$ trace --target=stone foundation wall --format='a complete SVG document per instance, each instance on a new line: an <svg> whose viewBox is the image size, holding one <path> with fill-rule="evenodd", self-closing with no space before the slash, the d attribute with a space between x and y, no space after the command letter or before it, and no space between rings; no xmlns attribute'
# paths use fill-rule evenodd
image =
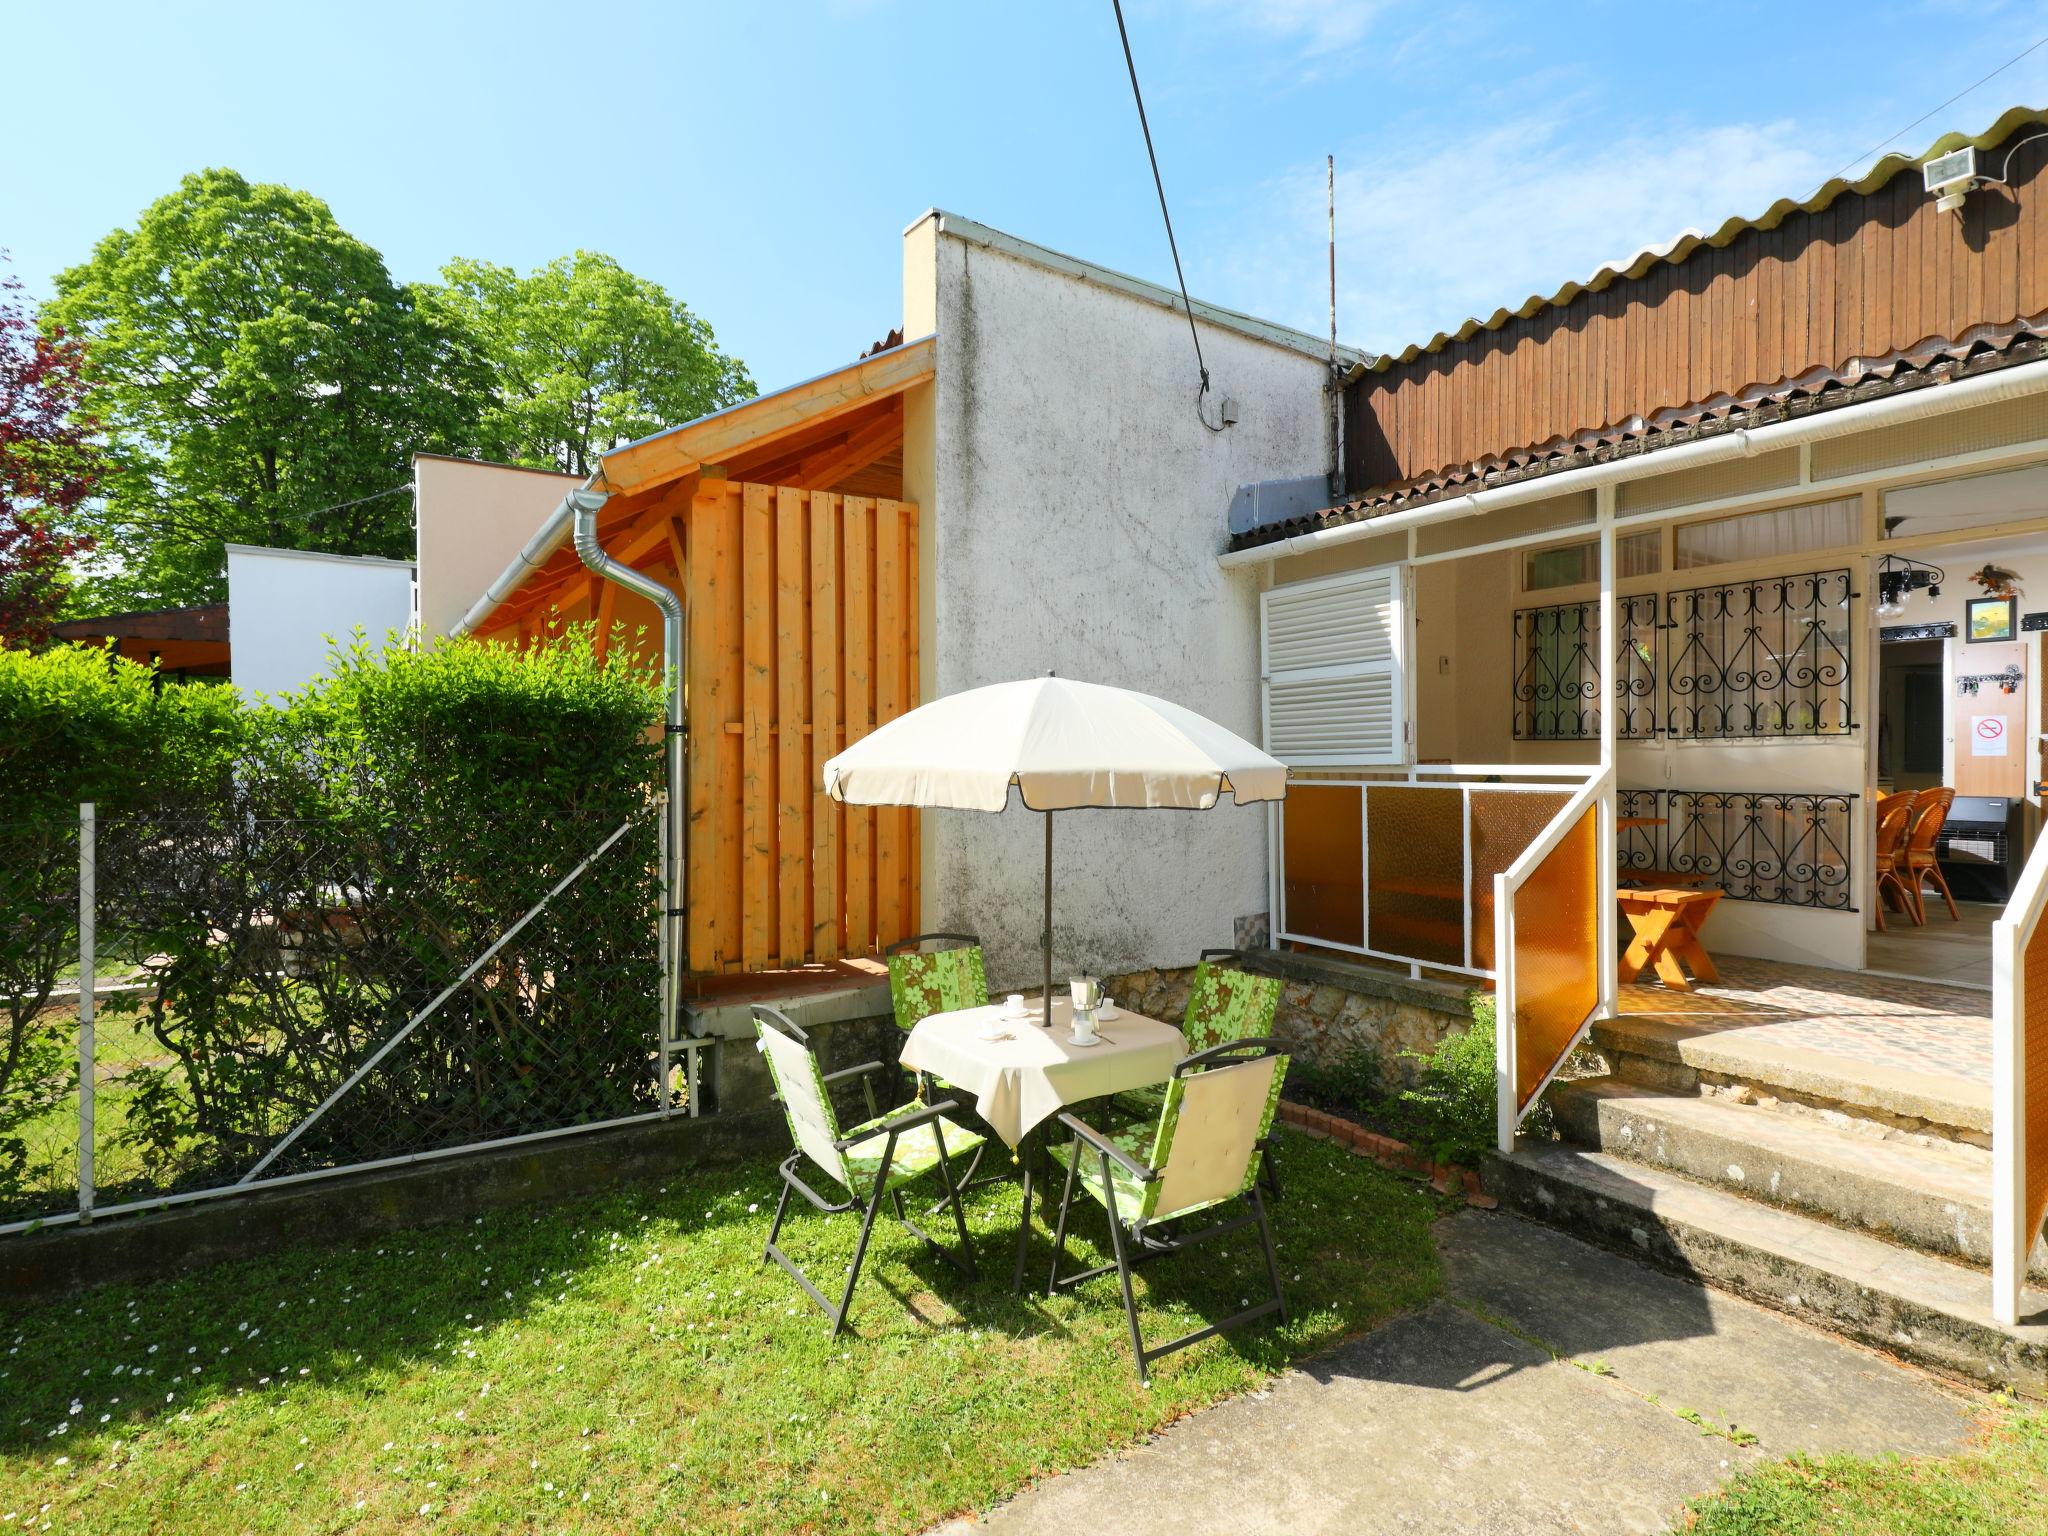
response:
<svg viewBox="0 0 2048 1536"><path fill-rule="evenodd" d="M1383 1085L1390 1090L1413 1085L1425 1058L1448 1036L1471 1023L1469 994L1462 986L1414 980L1346 962L1271 950L1248 953L1245 968L1282 977L1284 987L1275 1026L1277 1035L1298 1045L1300 1057L1321 1066L1331 1066L1360 1044L1375 1052ZM1136 971L1104 979L1105 991L1120 1004L1156 1018L1177 1022L1184 1014L1193 967Z"/></svg>

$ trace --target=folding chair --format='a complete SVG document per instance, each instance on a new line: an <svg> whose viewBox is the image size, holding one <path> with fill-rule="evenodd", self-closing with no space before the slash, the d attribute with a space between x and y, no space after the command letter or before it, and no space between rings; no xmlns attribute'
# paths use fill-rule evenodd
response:
<svg viewBox="0 0 2048 1536"><path fill-rule="evenodd" d="M906 1036L928 1015L987 1005L989 998L982 948L977 934L937 932L908 937L888 946L885 951L895 1023ZM988 1185L1006 1177L1000 1172L976 1179L982 1148L978 1148L962 1182L963 1192ZM955 1086L929 1074L915 1073L917 1097L924 1099L932 1089L943 1095L956 1092ZM934 1204L928 1213L935 1214L941 1207Z"/></svg>
<svg viewBox="0 0 2048 1536"><path fill-rule="evenodd" d="M758 1041L786 1113L796 1150L778 1168L784 1184L761 1260L778 1262L831 1321L833 1337L842 1332L879 1209L887 1196L899 1223L970 1278L978 1273L951 1162L955 1155L977 1152L984 1139L946 1117L958 1107L951 1099L930 1105L913 1104L877 1115L870 1075L885 1068L882 1062L870 1062L829 1074L823 1073L805 1032L778 1009L754 1005ZM861 1211L861 1234L837 1306L828 1300L778 1244L792 1191L825 1214ZM910 1220L902 1196L903 1187L935 1171L939 1174L958 1234L959 1253L948 1249ZM833 1083L859 1077L871 1118L843 1133L829 1091ZM807 1157L845 1190L845 1199L829 1200L800 1178L797 1171Z"/></svg>
<svg viewBox="0 0 2048 1536"><path fill-rule="evenodd" d="M1201 951L1180 1028L1190 1052L1200 1052L1223 1043L1270 1037L1284 985L1280 978L1258 975L1213 961L1243 959L1240 950L1216 948ZM1115 1096L1114 1110L1148 1123L1156 1121L1167 1090L1163 1084L1123 1092ZM1270 1133L1263 1143L1262 1173L1268 1193L1277 1201L1282 1193L1275 1158L1278 1136Z"/></svg>
<svg viewBox="0 0 2048 1536"><path fill-rule="evenodd" d="M989 1000L981 944L976 935L957 933L934 933L912 936L889 946L885 952L895 1022L906 1035L929 1014L985 1005ZM926 950L927 943L948 946Z"/></svg>
<svg viewBox="0 0 2048 1536"><path fill-rule="evenodd" d="M1268 1314L1287 1317L1270 1228L1257 1180L1260 1145L1270 1132L1287 1062L1283 1042L1268 1038L1224 1043L1182 1059L1166 1087L1157 1125L1104 1134L1066 1112L1059 1119L1074 1133L1068 1145L1051 1151L1068 1169L1056 1230L1048 1295L1116 1270L1140 1378L1149 1385L1152 1360ZM1272 1290L1267 1300L1166 1343L1148 1347L1142 1336L1131 1280L1133 1265L1256 1225ZM1077 1183L1106 1210L1115 1261L1072 1275L1061 1276L1069 1217ZM1174 1236L1160 1230L1165 1224L1234 1200L1243 1200L1247 1210L1195 1232Z"/></svg>

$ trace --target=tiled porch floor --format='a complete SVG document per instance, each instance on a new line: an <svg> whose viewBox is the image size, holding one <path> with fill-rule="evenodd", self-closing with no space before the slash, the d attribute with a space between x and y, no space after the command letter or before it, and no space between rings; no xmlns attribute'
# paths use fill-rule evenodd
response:
<svg viewBox="0 0 2048 1536"><path fill-rule="evenodd" d="M1713 1035L1718 1046L1812 1053L1852 1064L1961 1080L1988 1094L1991 1080L1991 996L1982 990L1736 957L1716 957L1722 983L1681 994L1653 984L1622 987L1617 1001L1620 1014L1684 1027L1690 1035Z"/></svg>
<svg viewBox="0 0 2048 1536"><path fill-rule="evenodd" d="M1951 919L1938 896L1930 891L1927 900L1927 923L1915 927L1904 913L1888 914L1889 930L1868 934L1866 956L1868 969L1907 975L1934 982L1959 982L1987 988L1991 985L1991 928L2003 909L1999 904L1959 902L1957 919Z"/></svg>

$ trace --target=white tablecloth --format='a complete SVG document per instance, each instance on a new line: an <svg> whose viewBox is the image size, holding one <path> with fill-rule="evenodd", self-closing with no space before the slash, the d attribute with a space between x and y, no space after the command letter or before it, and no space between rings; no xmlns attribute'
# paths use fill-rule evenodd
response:
<svg viewBox="0 0 2048 1536"><path fill-rule="evenodd" d="M903 1065L932 1074L976 1096L975 1108L1007 1145L1014 1146L1035 1126L1069 1104L1166 1081L1186 1048L1178 1028L1123 1009L1099 1026L1100 1043L1085 1048L1071 1043L1071 1001L1057 997L1050 1031L1040 1025L1041 1004L1029 1002L1025 1019L1002 1019L1002 1004L930 1015L915 1026L900 1053ZM994 1019L1006 1038L986 1041L979 1034Z"/></svg>

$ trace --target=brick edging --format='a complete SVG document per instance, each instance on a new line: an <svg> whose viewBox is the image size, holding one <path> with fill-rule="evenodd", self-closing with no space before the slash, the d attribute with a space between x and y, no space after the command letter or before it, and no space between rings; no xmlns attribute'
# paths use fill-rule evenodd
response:
<svg viewBox="0 0 2048 1536"><path fill-rule="evenodd" d="M1453 1164L1439 1163L1406 1144L1350 1120L1283 1099L1279 1107L1281 1121L1309 1135L1342 1146L1387 1168L1426 1179L1438 1193L1448 1195L1462 1189L1468 1206L1493 1210L1499 1202L1484 1191L1479 1172Z"/></svg>

